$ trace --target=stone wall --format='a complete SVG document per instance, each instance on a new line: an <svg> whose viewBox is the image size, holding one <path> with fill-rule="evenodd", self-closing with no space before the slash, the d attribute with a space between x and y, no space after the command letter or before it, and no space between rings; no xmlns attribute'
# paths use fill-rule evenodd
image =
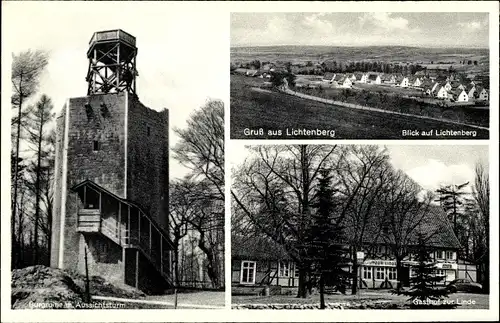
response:
<svg viewBox="0 0 500 323"><path fill-rule="evenodd" d="M125 277L122 258L122 248L114 243L110 240L96 234L92 235L80 235L80 240L79 247L80 255L78 264L79 272L81 273L85 273L85 250L87 250L89 276L99 276L104 277L111 282L124 283Z"/></svg>
<svg viewBox="0 0 500 323"><path fill-rule="evenodd" d="M147 108L136 98L129 94L128 126L127 159L127 198L137 203L161 226L167 231L168 228L168 110L164 110L160 112Z"/></svg>
<svg viewBox="0 0 500 323"><path fill-rule="evenodd" d="M56 162L55 197L53 245L53 254L51 263L54 267L58 265L58 252L59 248L64 248L63 268L77 270L81 255L80 245L80 234L77 230L77 216L79 200L77 194L70 191L71 187L87 179L91 180L117 195L123 197L125 192L125 159L124 155L125 147L125 137L126 93L98 95L69 99L67 111L63 111L57 122ZM61 215L64 215L64 243L60 246L60 233ZM67 159L66 180L64 184L64 144L67 144ZM67 126L68 143L64 143L64 132ZM61 204L65 203L65 213ZM64 202L63 194L67 195ZM67 189L63 191L65 183ZM64 118L66 113L70 114Z"/></svg>

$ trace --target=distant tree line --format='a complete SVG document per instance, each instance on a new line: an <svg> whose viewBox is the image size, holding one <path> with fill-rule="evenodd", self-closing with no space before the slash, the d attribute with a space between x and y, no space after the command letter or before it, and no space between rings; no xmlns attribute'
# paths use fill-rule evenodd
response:
<svg viewBox="0 0 500 323"><path fill-rule="evenodd" d="M344 62L330 61L326 61L321 64L326 72L343 73L349 73L358 71L361 72L376 72L390 74L397 74L412 75L419 71L426 69L419 64L396 64L384 62L368 61Z"/></svg>

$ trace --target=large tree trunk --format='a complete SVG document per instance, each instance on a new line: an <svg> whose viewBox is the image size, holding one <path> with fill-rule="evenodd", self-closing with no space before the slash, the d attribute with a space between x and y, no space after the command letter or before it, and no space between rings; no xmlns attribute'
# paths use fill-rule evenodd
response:
<svg viewBox="0 0 500 323"><path fill-rule="evenodd" d="M325 287L323 273L321 273L320 278L319 284L320 290L320 309L325 309L326 307L324 293L325 295Z"/></svg>
<svg viewBox="0 0 500 323"><path fill-rule="evenodd" d="M355 248L354 247L352 259L353 264L352 269L352 280L351 293L352 295L356 295L357 294L358 286L358 268L359 268L357 260L357 253L356 255L357 249Z"/></svg>
<svg viewBox="0 0 500 323"><path fill-rule="evenodd" d="M180 239L177 237L175 237L173 242L174 248L174 260L173 258L174 264L174 277L175 285L177 288L180 284L179 277L179 243Z"/></svg>
<svg viewBox="0 0 500 323"><path fill-rule="evenodd" d="M19 150L20 142L21 124L23 96L22 91L19 95L19 99L18 116L16 134L16 150L15 154L14 177L14 182L13 197L11 205L12 209L11 228L12 242L12 246L15 246L20 239L18 236L16 240L15 227L15 222L17 211L18 182L19 178L19 171L18 167L19 161ZM12 253L13 263L19 262L18 256L21 252L16 250L16 248L12 248ZM19 84L19 90L23 87ZM20 81L22 83L22 76Z"/></svg>
<svg viewBox="0 0 500 323"><path fill-rule="evenodd" d="M41 157L43 129L44 123L43 115L44 111L42 111L41 116L38 136L37 141L38 139L37 148L38 150L36 176L36 199L35 212L34 235L34 239L35 243L34 250L34 260L35 264L39 264L39 229L40 209L41 187L40 189L41 175Z"/></svg>
<svg viewBox="0 0 500 323"><path fill-rule="evenodd" d="M208 247L205 242L204 234L200 229L200 238L198 242L198 246L205 254L207 258L207 273L211 281L214 288L219 288L220 286L220 281L218 276L216 258L212 248Z"/></svg>
<svg viewBox="0 0 500 323"><path fill-rule="evenodd" d="M307 298L308 296L308 287L309 281L306 268L301 267L300 269L299 267L299 282L297 298Z"/></svg>
<svg viewBox="0 0 500 323"><path fill-rule="evenodd" d="M402 260L400 257L396 257L396 269L397 281L397 285L396 289L398 294L401 292L402 286L401 276L402 270Z"/></svg>

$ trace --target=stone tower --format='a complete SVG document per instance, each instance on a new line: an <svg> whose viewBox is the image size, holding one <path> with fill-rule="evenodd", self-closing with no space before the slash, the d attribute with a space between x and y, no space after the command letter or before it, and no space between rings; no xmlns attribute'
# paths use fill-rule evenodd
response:
<svg viewBox="0 0 500 323"><path fill-rule="evenodd" d="M170 273L170 256L171 244L168 234L168 109L160 112L148 108L139 101L136 91L136 38L120 29L94 33L87 54L89 60L87 96L68 99L57 119L56 140L55 188L53 222L51 266L83 272L85 251L89 260L90 275L100 275L112 280L118 280L143 289L150 289L160 277L168 285Z"/></svg>

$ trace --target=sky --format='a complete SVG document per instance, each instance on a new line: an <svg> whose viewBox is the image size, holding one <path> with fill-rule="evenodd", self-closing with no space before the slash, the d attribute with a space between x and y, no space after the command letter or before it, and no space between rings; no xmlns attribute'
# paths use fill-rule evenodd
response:
<svg viewBox="0 0 500 323"><path fill-rule="evenodd" d="M390 156L390 160L394 167L403 170L425 190L434 191L442 185L469 183L473 185L475 176L475 167L476 163L482 163L488 170L489 164L488 145L428 145L424 146L406 145L388 145L387 148Z"/></svg>
<svg viewBox="0 0 500 323"><path fill-rule="evenodd" d="M489 164L488 145L399 145L386 145L387 152L390 158L390 162L395 168L403 171L414 180L426 191L434 191L443 185L460 184L467 182L473 185L475 176L475 165L481 162L488 170ZM243 144L232 143L231 151L234 152L230 161L233 169L237 169L251 153ZM470 192L470 185L467 190Z"/></svg>
<svg viewBox="0 0 500 323"><path fill-rule="evenodd" d="M122 29L136 37L138 50L137 67L139 74L137 81L137 93L142 103L155 110L169 109L170 123L170 147L174 146L178 139L173 132L174 127L182 128L192 112L203 105L209 98L225 100L228 94L228 79L223 71L227 68L229 41L228 19L225 13L206 15L203 10L193 10L194 6L162 3L150 3L146 6L138 2L126 2L115 3L93 2L2 2L2 44L4 52L16 53L29 49L41 49L49 52L50 57L46 72L42 75L39 93L44 93L51 97L56 111L60 111L67 98L85 96L87 88L86 77L88 66L86 53L90 39L95 31L114 29ZM188 171L173 160L171 155L170 178L183 177Z"/></svg>
<svg viewBox="0 0 500 323"><path fill-rule="evenodd" d="M390 45L434 47L488 47L488 13L460 13L400 12L396 13L384 12L348 12L336 13L326 12L316 13L312 12L302 13L232 13L231 18L231 46L305 45L355 46Z"/></svg>

